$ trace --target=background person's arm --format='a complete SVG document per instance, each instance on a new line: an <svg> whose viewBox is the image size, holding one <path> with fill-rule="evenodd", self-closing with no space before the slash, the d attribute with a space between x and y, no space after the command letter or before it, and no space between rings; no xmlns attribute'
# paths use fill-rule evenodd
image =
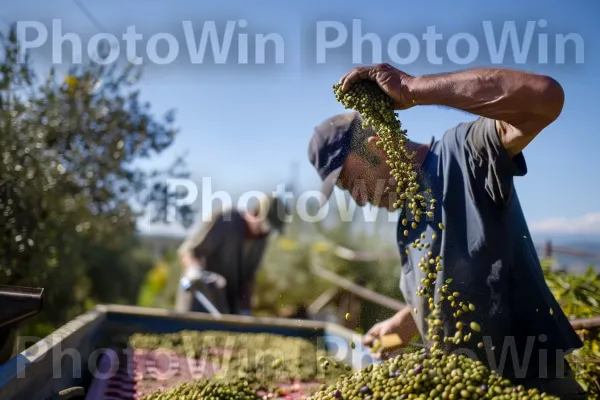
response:
<svg viewBox="0 0 600 400"><path fill-rule="evenodd" d="M178 255L184 271L191 268L205 267L204 262L206 257L213 253L224 241L226 237L226 225L227 221L223 213L207 223L192 236L183 243L178 250Z"/></svg>

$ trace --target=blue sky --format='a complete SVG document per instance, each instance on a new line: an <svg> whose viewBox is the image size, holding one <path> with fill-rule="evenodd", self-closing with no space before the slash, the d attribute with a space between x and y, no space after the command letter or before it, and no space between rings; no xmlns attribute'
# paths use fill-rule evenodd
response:
<svg viewBox="0 0 600 400"><path fill-rule="evenodd" d="M151 103L157 114L175 108L180 133L173 147L162 155L142 165L165 166L177 155L187 151L189 164L197 179L211 177L214 190L224 190L236 194L250 190L270 190L289 179L292 162L298 164L301 188L307 190L318 188L320 180L307 159L307 145L315 126L329 116L345 110L333 97L331 86L353 66L353 18L361 21L363 34L372 33L379 37L384 58L388 54L387 43L397 33L412 35L421 43L418 58L395 66L413 75L448 72L470 67L493 66L483 21L490 21L498 44L501 30L510 28L510 21L514 21L520 44L524 41L527 21L531 21L532 43L526 60L515 63L509 43L501 65L551 75L563 85L567 100L562 115L525 150L529 174L516 180L517 189L532 230L539 233L600 232L600 180L598 176L598 153L600 138L597 128L600 58L597 21L600 3L590 0L574 3L565 1L523 1L485 2L472 0L412 2L400 1L306 1L298 2L266 1L146 1L136 0L80 1L90 13L85 13L74 1L2 0L0 10L0 24L12 21L38 21L48 29L48 40L35 55L40 65L48 65L57 48L52 45L52 19L60 20L63 33L77 33L85 47L92 35L102 32L122 36L130 25L145 36L138 45L137 55L144 56L147 70L141 86L143 98ZM217 65L191 65L181 22L190 20L198 38L206 21L215 21L221 36L226 22L243 20L248 26L234 30L234 35L246 32L251 44L256 33L280 35L283 43L283 64L274 65L273 46L267 48L267 65L236 65L237 48L232 46L227 63ZM437 138L457 123L476 118L466 113L433 107L411 109L399 115L412 140L428 142L432 135ZM175 36L180 46L176 62L159 67L148 60L145 45L150 35L167 32ZM343 48L328 50L325 64L317 64L316 32L325 22L346 26L348 37ZM444 46L454 34L472 35L479 45L479 55L473 62L461 65L452 62ZM575 44L568 42L562 65L556 63L556 34L575 34L581 38L583 63L576 63ZM433 64L421 36L433 27L442 37L437 46L437 54L443 58L441 64ZM546 65L540 61L540 34L545 34L549 50ZM370 44L364 44L362 63L367 64L378 62L372 56ZM65 44L60 67L69 66L71 48ZM406 41L400 48L401 55L408 56L408 45ZM466 56L464 39L458 50L458 55ZM120 54L126 54L125 44L121 41ZM254 62L254 50L248 60Z"/></svg>

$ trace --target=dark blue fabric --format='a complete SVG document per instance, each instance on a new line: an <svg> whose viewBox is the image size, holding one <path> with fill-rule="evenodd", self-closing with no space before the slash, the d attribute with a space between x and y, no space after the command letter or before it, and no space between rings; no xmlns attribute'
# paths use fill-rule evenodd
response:
<svg viewBox="0 0 600 400"><path fill-rule="evenodd" d="M444 270L437 276L436 287L439 288L451 277L450 290L460 292L459 300L475 304L476 310L460 317L467 328L471 321L477 321L481 327L481 334L473 333L468 344L446 346L447 351L455 351L466 347L480 360L510 378L540 375L539 365L553 364L558 354L560 366L565 352L583 345L546 285L537 252L531 238L513 183L513 177L526 175L528 169L522 153L511 159L500 142L493 119L479 118L475 121L461 124L447 131L440 140L433 143L423 165L421 176L421 190L430 189L438 204L433 217L421 220L416 229L408 229L409 237L404 236L405 226L398 225L398 243L402 261L402 270L400 287L405 299L417 312L413 314L423 336L427 331L426 317L429 311L426 303L416 293L424 274L418 267L419 260L431 250L434 256L442 255ZM444 300L442 310L445 335L451 337L456 333L455 323L449 303ZM423 233L433 248L419 251L409 245ZM482 335L490 338L491 344L486 350L477 349L477 343L482 340ZM517 350L517 358L511 358L510 346ZM402 217L412 221L411 214L402 211ZM441 222L445 225L444 231L437 226ZM503 363L502 352L507 356ZM436 240L430 240L435 232ZM471 330L463 328L465 334ZM408 246L409 254L404 253Z"/></svg>

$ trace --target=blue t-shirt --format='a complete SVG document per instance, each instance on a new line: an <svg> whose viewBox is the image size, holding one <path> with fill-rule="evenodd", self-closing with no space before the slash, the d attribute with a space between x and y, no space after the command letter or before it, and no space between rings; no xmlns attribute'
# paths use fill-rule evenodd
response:
<svg viewBox="0 0 600 400"><path fill-rule="evenodd" d="M409 236L404 236L405 227L399 222L397 235L402 264L400 287L406 301L410 305L422 336L427 334L427 316L430 311L425 298L416 295L425 274L418 266L420 260L430 250L434 256L441 255L443 268L436 279L435 287L440 288L450 277L449 292L460 292L458 300L475 305L475 311L465 313L458 318L464 323L464 335L471 331L468 326L472 320L481 326L480 333L473 332L467 344L445 344L444 348L449 351L466 350L493 369L510 378L525 378L541 374L540 366L557 362L563 366L562 356L583 345L545 283L537 251L531 238L513 183L513 177L527 174L527 166L522 153L511 159L501 143L493 120L481 117L472 122L461 124L447 131L439 142L434 140L420 170L420 190L431 189L431 194L437 201L433 217L422 217L416 229L408 228ZM443 301L441 311L445 336L453 337L457 329L449 302ZM432 248L420 250L411 247L412 243L424 233ZM412 214L403 210L400 219L412 220ZM487 343L485 349L477 348L479 342ZM435 298L437 303L440 294L436 289ZM441 221L445 227L442 231L438 225Z"/></svg>

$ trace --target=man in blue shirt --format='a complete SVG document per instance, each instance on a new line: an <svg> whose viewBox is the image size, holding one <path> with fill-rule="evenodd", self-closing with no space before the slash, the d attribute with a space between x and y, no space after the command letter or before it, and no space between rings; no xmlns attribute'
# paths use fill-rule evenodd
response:
<svg viewBox="0 0 600 400"><path fill-rule="evenodd" d="M426 274L417 265L428 250L443 258L443 269L436 278L436 287L440 288L448 279L452 279L451 291L459 292L461 301L474 304L475 310L469 313L469 321L476 321L481 327L480 337L458 345L443 343L444 350L471 354L517 384L536 388L564 399L587 398L563 356L583 345L545 283L538 256L530 235L513 183L514 176L524 176L528 170L522 151L541 131L558 117L562 110L565 95L560 85L550 77L506 69L476 69L430 76L411 76L385 63L376 66L355 68L340 80L344 91L360 78L375 81L394 101L397 111L420 105L436 105L454 108L477 115L477 119L451 128L439 139L427 144L411 142L407 145L416 155L411 161L418 172L421 190L429 189L438 203L433 216L415 222L405 210L401 210L401 218L414 227L406 237L404 224L399 223L397 237L402 266L400 289L409 306L388 320L376 324L365 336L365 345L384 334L398 333L405 344L416 335L426 338L429 309L426 299L416 294ZM324 182L322 190L325 199L331 195L334 185L349 191L360 206L369 203L392 210L397 197L385 153L376 143L379 139L371 129L363 128L360 116L356 112L333 116L317 127L309 146L309 158ZM450 306L442 306L443 335L452 338L457 330ZM430 239L431 249L420 251L408 247L423 234ZM485 347L480 349L477 342L485 342Z"/></svg>

